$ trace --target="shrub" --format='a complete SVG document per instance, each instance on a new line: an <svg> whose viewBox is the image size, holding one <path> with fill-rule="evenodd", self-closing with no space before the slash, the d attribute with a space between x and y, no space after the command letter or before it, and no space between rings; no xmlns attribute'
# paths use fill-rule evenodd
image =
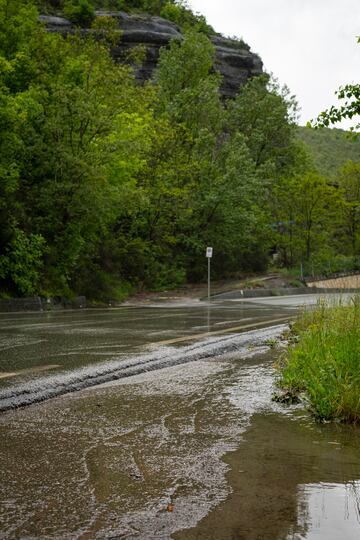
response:
<svg viewBox="0 0 360 540"><path fill-rule="evenodd" d="M27 235L22 230L15 228L13 233L13 237L9 246L4 255L0 255L0 279L8 282L12 281L16 292L21 295L31 295L38 293L38 284L40 277L40 271L43 265L43 253L45 249L45 242L42 236L33 234Z"/></svg>
<svg viewBox="0 0 360 540"><path fill-rule="evenodd" d="M207 22L205 16L193 12L187 4L188 3L180 1L176 3L170 2L165 3L160 12L160 16L175 23L185 30L191 28L192 28L199 32L209 35L215 34L214 30Z"/></svg>
<svg viewBox="0 0 360 540"><path fill-rule="evenodd" d="M64 5L64 13L65 17L69 19L73 23L78 26L85 27L91 24L95 17L95 11L93 5L87 0L67 0Z"/></svg>

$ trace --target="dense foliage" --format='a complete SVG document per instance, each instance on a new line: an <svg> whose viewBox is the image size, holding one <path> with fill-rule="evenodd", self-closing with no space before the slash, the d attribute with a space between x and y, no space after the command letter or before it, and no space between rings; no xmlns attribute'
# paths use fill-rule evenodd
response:
<svg viewBox="0 0 360 540"><path fill-rule="evenodd" d="M222 102L219 92L220 78L213 70L214 47L200 28L188 30L182 42L175 41L161 52L155 82L138 87L130 67L112 62L108 48L112 38L120 39L110 19L103 17L94 20L94 32L87 36L63 36L47 32L39 23L35 2L0 0L0 294L61 296L82 293L94 298L120 298L136 287L157 288L175 286L187 280L203 280L206 264L204 253L206 245L214 246L213 277L225 277L244 270L266 269L271 251L280 252L282 264L291 265L318 257L356 257L359 247L359 177L357 164L348 164L334 186L317 174L304 146L296 138L296 105L292 97L264 75L247 82L234 101ZM64 9L87 8L89 1L51 2Z"/></svg>
<svg viewBox="0 0 360 540"><path fill-rule="evenodd" d="M283 363L280 380L280 384L287 392L286 397L288 401L294 401L299 394L305 398L315 416L320 420L336 420L360 423L360 365L359 361L360 347L360 297L355 297L350 305L327 305L322 301L315 310L305 311L295 324L292 333L297 337L295 345L290 347L287 357Z"/></svg>

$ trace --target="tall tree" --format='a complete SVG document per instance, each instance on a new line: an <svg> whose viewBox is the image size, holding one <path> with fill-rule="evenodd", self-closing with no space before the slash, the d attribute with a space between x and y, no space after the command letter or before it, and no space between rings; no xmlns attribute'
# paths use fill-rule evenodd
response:
<svg viewBox="0 0 360 540"><path fill-rule="evenodd" d="M297 104L295 98L291 96L286 88L281 89L276 82L272 82L267 74L252 79L241 88L236 99L228 103L228 126L233 132L240 131L245 137L253 159L257 167L271 165L275 179L282 174L289 174L293 166L296 153L295 146L295 130L297 114Z"/></svg>
<svg viewBox="0 0 360 540"><path fill-rule="evenodd" d="M331 239L335 231L335 224L334 217L337 213L341 201L340 196L336 188L328 184L326 180L315 173L309 173L289 179L282 179L274 188L273 214L276 220L274 224L277 230L276 239L278 248L282 254L283 262L289 266L301 261L310 261L313 256L320 253L324 248L331 245Z"/></svg>
<svg viewBox="0 0 360 540"><path fill-rule="evenodd" d="M360 163L356 163L349 161L342 168L339 172L338 183L343 195L342 214L339 225L344 228L344 234L340 235L342 252L344 252L347 245L351 255L354 257L359 256L360 252Z"/></svg>

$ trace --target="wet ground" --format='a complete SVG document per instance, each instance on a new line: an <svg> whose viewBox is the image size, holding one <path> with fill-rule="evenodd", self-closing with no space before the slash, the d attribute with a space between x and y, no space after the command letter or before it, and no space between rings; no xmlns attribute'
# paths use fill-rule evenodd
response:
<svg viewBox="0 0 360 540"><path fill-rule="evenodd" d="M113 360L117 361L162 345L178 345L206 337L234 331L238 332L253 328L288 320L296 314L298 306L316 302L320 295L310 294L297 296L225 301L200 302L192 299L169 303L155 303L144 306L129 306L116 309L83 310L35 313L0 313L0 389L22 382L28 383L47 372L56 374L71 371L86 366L103 364Z"/></svg>
<svg viewBox="0 0 360 540"><path fill-rule="evenodd" d="M127 307L118 309L20 314L0 314L0 411L41 400L145 371L225 352L233 343L226 338L228 334L290 320L294 315L294 306L277 307L253 303L230 302L213 302L208 304L193 300L188 302L167 304L160 303L144 307ZM204 338L208 339L207 350L199 349L196 343ZM174 347L183 348L174 353Z"/></svg>
<svg viewBox="0 0 360 540"><path fill-rule="evenodd" d="M112 311L12 316L2 316L0 324L13 359L17 358L14 343L20 352L16 369L3 351L7 371L17 375L7 378L1 392L9 392L22 385L46 386L54 378L37 371L18 373L26 368L26 348L34 366L61 365L58 383L69 384L67 377L75 372L99 373L99 356L92 353L104 351L103 367L113 362L115 380L27 407L5 412L0 415L1 462L0 538L85 539L122 538L157 539L176 538L263 539L352 540L360 536L360 432L358 428L315 424L301 407L289 408L272 402L275 351L269 348L284 329L282 320L293 314L294 300L284 307L276 306L276 300L268 301L244 303L229 302L210 307L197 305L161 306ZM265 321L273 321L273 328L262 330ZM42 343L38 353L36 338Z"/></svg>
<svg viewBox="0 0 360 540"><path fill-rule="evenodd" d="M144 348L156 344L176 343L175 339L217 332L230 328L270 321L294 313L294 307L285 310L276 306L244 302L214 302L210 304L194 301L167 304L161 303L138 307L132 306L114 309L63 311L59 312L0 314L0 372L13 373L32 368L34 375L38 367L52 365L67 369L72 369L101 362L133 352L142 352Z"/></svg>
<svg viewBox="0 0 360 540"><path fill-rule="evenodd" d="M283 415L268 409L265 414L255 414L251 420L251 425L244 435L238 450L226 456L224 461L231 467L226 476L232 490L227 499L205 518L194 528L173 536L177 540L226 540L236 539L247 540L318 540L357 540L360 535L360 429L353 427L326 425L318 426L301 410Z"/></svg>

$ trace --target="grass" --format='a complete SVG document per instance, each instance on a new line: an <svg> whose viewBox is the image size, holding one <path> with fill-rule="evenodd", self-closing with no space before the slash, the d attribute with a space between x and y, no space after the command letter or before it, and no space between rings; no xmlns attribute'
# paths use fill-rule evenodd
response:
<svg viewBox="0 0 360 540"><path fill-rule="evenodd" d="M283 390L286 400L275 396L279 401L294 401L299 397L305 399L316 418L322 421L336 421L360 423L360 295L353 298L349 304L340 301L336 304L330 305L324 301L319 302L315 310L305 310L293 326L290 337L291 344L287 353L280 363L280 376L279 383Z"/></svg>
<svg viewBox="0 0 360 540"><path fill-rule="evenodd" d="M241 288L246 289L264 288L264 282L260 280L256 279L247 279L241 284Z"/></svg>

